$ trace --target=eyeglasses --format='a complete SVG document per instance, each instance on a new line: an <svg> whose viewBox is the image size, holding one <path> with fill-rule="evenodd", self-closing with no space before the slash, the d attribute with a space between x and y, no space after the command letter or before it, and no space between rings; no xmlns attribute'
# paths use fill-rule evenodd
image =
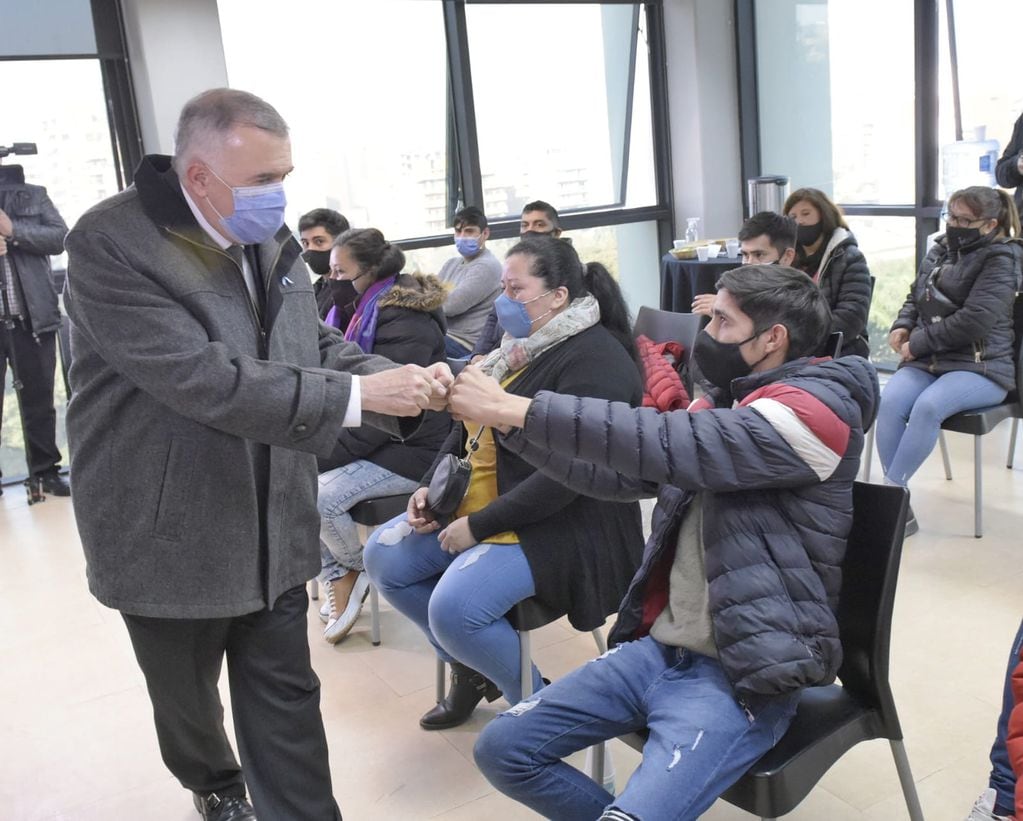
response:
<svg viewBox="0 0 1023 821"><path fill-rule="evenodd" d="M989 220L982 218L978 219L954 215L947 211L943 211L941 216L945 223L952 227L970 228L979 226Z"/></svg>

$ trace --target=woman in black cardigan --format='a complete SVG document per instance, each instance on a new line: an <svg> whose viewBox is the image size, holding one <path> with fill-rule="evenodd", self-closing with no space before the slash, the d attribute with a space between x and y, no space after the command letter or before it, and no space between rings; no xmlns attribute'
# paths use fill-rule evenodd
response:
<svg viewBox="0 0 1023 821"><path fill-rule="evenodd" d="M494 441L491 429L457 425L439 455L468 453L474 469L468 493L448 525L433 520L425 505L432 468L412 498L408 512L377 530L366 545L366 571L385 597L424 631L440 657L451 664L451 686L445 699L420 719L423 729L442 729L464 723L483 696L493 701L501 690L513 705L521 697L518 637L504 615L519 601L533 596L566 613L577 630L594 630L616 609L640 560L643 544L639 504L602 502L579 495L544 475ZM547 390L639 404L643 393L627 312L618 287L604 267L593 263L584 267L570 244L555 239L531 238L518 243L507 255L502 280L504 291L495 304L505 335L501 345L479 365L516 395L528 396ZM533 668L534 689L544 686L538 670Z"/></svg>

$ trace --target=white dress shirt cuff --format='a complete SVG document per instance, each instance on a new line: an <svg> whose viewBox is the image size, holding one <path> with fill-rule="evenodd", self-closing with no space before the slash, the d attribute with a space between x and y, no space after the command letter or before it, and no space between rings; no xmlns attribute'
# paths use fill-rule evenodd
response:
<svg viewBox="0 0 1023 821"><path fill-rule="evenodd" d="M342 427L357 427L361 426L361 394L360 377L356 375L351 375L351 381L349 403L344 417L342 423Z"/></svg>

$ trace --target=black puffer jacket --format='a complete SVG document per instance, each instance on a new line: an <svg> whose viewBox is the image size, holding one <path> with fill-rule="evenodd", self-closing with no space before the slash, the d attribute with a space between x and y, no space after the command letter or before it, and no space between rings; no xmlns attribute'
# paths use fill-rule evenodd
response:
<svg viewBox="0 0 1023 821"><path fill-rule="evenodd" d="M962 370L982 374L1009 391L1015 386L1015 370L1012 358L1013 329L1012 310L1014 294L1019 289L1023 258L1023 246L1018 240L981 240L959 252L949 252L943 235L936 242L920 266L915 282L892 328L910 330L909 347L915 359L900 365L924 369L936 374ZM961 308L939 322L927 322L918 309L918 302L925 299L928 280L937 271L936 284L942 293Z"/></svg>
<svg viewBox="0 0 1023 821"><path fill-rule="evenodd" d="M445 360L445 343L446 321L441 307L447 293L442 284L433 276L401 274L393 287L380 297L373 353L400 364L416 364L424 367ZM365 426L342 429L330 458L318 460L318 469L322 472L364 459L411 480L418 480L431 465L438 450L443 444L451 428L449 414L430 411L424 414L423 424L413 436L401 441L376 428Z"/></svg>
<svg viewBox="0 0 1023 821"><path fill-rule="evenodd" d="M57 295L54 287L49 257L63 252L67 226L42 185L21 184L0 190L0 206L9 216L13 225L13 237L8 243L8 253L17 270L32 331L36 335L56 331L60 324Z"/></svg>
<svg viewBox="0 0 1023 821"><path fill-rule="evenodd" d="M1014 188L1014 199L1017 209L1023 213L1023 178L1018 169L1018 160L1023 150L1023 114L1015 122L1010 140L997 164L995 173L998 184L1005 188Z"/></svg>
<svg viewBox="0 0 1023 821"><path fill-rule="evenodd" d="M872 293L868 265L851 232L840 227L835 229L825 248L818 270L806 272L815 278L831 309L832 321L830 332L843 332L842 354L869 357L867 325Z"/></svg>
<svg viewBox="0 0 1023 821"><path fill-rule="evenodd" d="M653 619L644 619L644 603L655 587L665 585L685 510L696 491L703 491L703 535L714 635L722 666L738 694L768 696L832 681L843 659L835 613L846 541L852 519L852 484L859 468L864 429L875 419L878 391L876 374L871 364L856 356L831 361L802 359L731 383L739 407L709 408L707 398L694 403L695 410L658 414L656 410L541 392L531 404L524 429L506 437L506 444L545 472L583 492L607 499L640 494L644 483L657 483L661 489L643 562L621 606L610 640L619 643L643 636Z"/></svg>

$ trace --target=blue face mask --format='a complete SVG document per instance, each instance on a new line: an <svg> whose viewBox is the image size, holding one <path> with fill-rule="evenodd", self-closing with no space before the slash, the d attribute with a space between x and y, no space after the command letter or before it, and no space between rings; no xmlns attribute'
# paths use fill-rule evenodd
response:
<svg viewBox="0 0 1023 821"><path fill-rule="evenodd" d="M244 244L259 244L272 238L284 223L284 215L286 199L282 183L271 183L262 185L238 187L230 187L211 167L207 167L232 193L234 212L230 217L223 217L207 196L207 200L233 238Z"/></svg>
<svg viewBox="0 0 1023 821"><path fill-rule="evenodd" d="M461 237L455 239L455 246L459 254L465 257L471 257L479 253L480 245L478 237Z"/></svg>
<svg viewBox="0 0 1023 821"><path fill-rule="evenodd" d="M552 292L548 291L524 302L519 302L508 297L503 293L496 298L494 305L499 323L505 332L516 338L524 338L529 336L533 324L552 312L548 311L535 319L531 320L526 309L525 305Z"/></svg>

